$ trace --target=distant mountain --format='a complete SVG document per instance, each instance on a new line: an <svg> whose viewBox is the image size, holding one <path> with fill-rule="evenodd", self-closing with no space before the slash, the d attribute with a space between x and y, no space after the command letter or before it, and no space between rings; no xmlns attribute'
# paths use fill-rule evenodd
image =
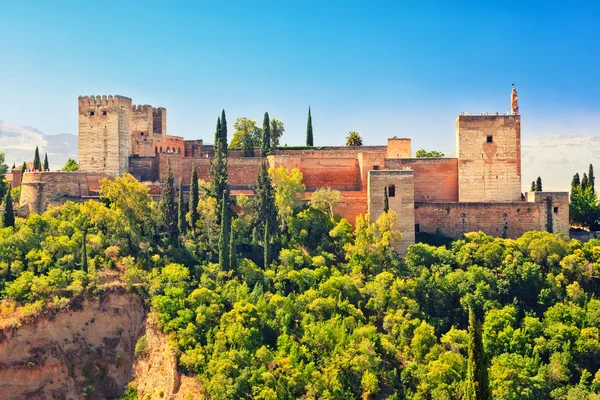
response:
<svg viewBox="0 0 600 400"><path fill-rule="evenodd" d="M573 175L577 172L582 176L583 172L587 173L590 163L594 164L596 177L600 171L600 136L560 135L542 135L522 141L522 177L523 191L529 190L532 181L541 175L543 183L543 190L548 191L569 191Z"/></svg>
<svg viewBox="0 0 600 400"><path fill-rule="evenodd" d="M35 146L39 147L41 157L43 162L44 153L48 153L48 157L51 170L57 170L63 167L68 158L73 158L77 159L77 136L70 134L47 135L40 131L32 127L15 125L0 120L0 150L6 154L6 163L11 167L13 163L20 165L25 161L33 161Z"/></svg>

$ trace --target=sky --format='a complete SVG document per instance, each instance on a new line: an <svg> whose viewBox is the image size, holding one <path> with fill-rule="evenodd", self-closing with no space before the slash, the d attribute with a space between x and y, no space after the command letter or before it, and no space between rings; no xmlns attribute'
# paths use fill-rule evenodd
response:
<svg viewBox="0 0 600 400"><path fill-rule="evenodd" d="M248 117L261 124L264 111L284 122L286 131L281 144L302 145L305 141L307 110L311 107L316 145L343 145L348 131L358 131L367 145L385 144L387 137L412 137L414 151L420 147L455 154L455 117L461 112L509 112L511 83L517 84L524 139L544 134L600 135L600 2L512 1L387 1L199 1L37 2L0 0L0 120L34 127L48 134L77 133L77 96L121 94L133 98L133 103L167 107L167 133L212 143L216 120L222 108L226 110L230 137L236 117Z"/></svg>

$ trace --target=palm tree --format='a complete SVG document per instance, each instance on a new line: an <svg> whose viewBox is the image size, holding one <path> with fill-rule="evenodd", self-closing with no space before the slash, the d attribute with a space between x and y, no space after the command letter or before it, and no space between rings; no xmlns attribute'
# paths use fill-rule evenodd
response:
<svg viewBox="0 0 600 400"><path fill-rule="evenodd" d="M355 131L350 131L347 137L346 146L362 146L363 144L362 139L359 133Z"/></svg>

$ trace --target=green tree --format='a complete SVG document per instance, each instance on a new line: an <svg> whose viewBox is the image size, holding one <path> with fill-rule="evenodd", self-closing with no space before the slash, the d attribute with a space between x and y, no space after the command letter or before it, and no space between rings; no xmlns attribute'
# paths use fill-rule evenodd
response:
<svg viewBox="0 0 600 400"><path fill-rule="evenodd" d="M16 169L16 165L14 162L11 169L12 170ZM0 167L1 169L1 165Z"/></svg>
<svg viewBox="0 0 600 400"><path fill-rule="evenodd" d="M591 163L589 166L588 180L588 184L590 187L592 192L595 192L595 178L594 173L593 166Z"/></svg>
<svg viewBox="0 0 600 400"><path fill-rule="evenodd" d="M346 139L346 146L362 146L363 144L362 138L359 133L355 131L350 131Z"/></svg>
<svg viewBox="0 0 600 400"><path fill-rule="evenodd" d="M221 203L222 210L221 211L221 231L219 241L219 263L222 269L226 271L230 270L230 234L231 224L228 201L228 193L224 191L223 196Z"/></svg>
<svg viewBox="0 0 600 400"><path fill-rule="evenodd" d="M272 119L270 122L271 149L274 149L278 147L282 136L285 131L284 124L283 122L277 119Z"/></svg>
<svg viewBox="0 0 600 400"><path fill-rule="evenodd" d="M581 185L581 183L579 173L576 173L573 177L571 185L572 190L573 189L576 187L580 187Z"/></svg>
<svg viewBox="0 0 600 400"><path fill-rule="evenodd" d="M306 145L311 147L314 145L313 132L311 110L309 105L308 117L307 126L306 141Z"/></svg>
<svg viewBox="0 0 600 400"><path fill-rule="evenodd" d="M195 164L192 169L190 188L190 196L188 218L191 229L195 232L196 226L199 216L198 212L199 194L198 178Z"/></svg>
<svg viewBox="0 0 600 400"><path fill-rule="evenodd" d="M81 247L82 245L81 256L81 270L87 273L88 271L88 260L86 242L87 242L86 237L86 232L84 229L82 236L82 242Z"/></svg>
<svg viewBox="0 0 600 400"><path fill-rule="evenodd" d="M536 178L535 191L543 192L542 191L542 181L541 177L538 176L537 180Z"/></svg>
<svg viewBox="0 0 600 400"><path fill-rule="evenodd" d="M221 149L224 155L227 156L228 152L228 133L226 116L224 108L222 111L221 118L221 126L220 137Z"/></svg>
<svg viewBox="0 0 600 400"><path fill-rule="evenodd" d="M2 219L3 227L14 227L15 221L12 199L10 193L10 191L6 191L4 202L4 209Z"/></svg>
<svg viewBox="0 0 600 400"><path fill-rule="evenodd" d="M217 210L221 210L222 206L221 202L224 197L224 193L226 193L228 189L228 173L227 160L220 145L216 145L215 148L215 152L214 157L211 163L211 174L212 178L211 185L211 194L217 201ZM221 123L220 118L218 118L215 136L216 140L220 142L219 136L221 132Z"/></svg>
<svg viewBox="0 0 600 400"><path fill-rule="evenodd" d="M44 161L43 166L43 171L49 171L49 166L47 153L45 153Z"/></svg>
<svg viewBox="0 0 600 400"><path fill-rule="evenodd" d="M270 121L268 112L265 112L263 122L263 126L261 144L261 156L264 157L270 152L271 141L270 128Z"/></svg>
<svg viewBox="0 0 600 400"><path fill-rule="evenodd" d="M581 182L581 188L584 192L588 187L589 183L587 174L585 173L584 172Z"/></svg>
<svg viewBox="0 0 600 400"><path fill-rule="evenodd" d="M38 147L36 146L34 155L33 168L36 171L40 171L42 170L42 166L40 158L39 151Z"/></svg>
<svg viewBox="0 0 600 400"><path fill-rule="evenodd" d="M268 172L275 190L275 203L277 207L278 216L281 228L284 228L288 218L292 216L295 208L300 205L300 201L304 198L305 186L302 182L303 176L298 168L293 168L291 171L282 166L276 168L270 168Z"/></svg>
<svg viewBox="0 0 600 400"><path fill-rule="evenodd" d="M183 193L183 184L180 179L179 191L178 206L178 227L180 234L185 235L187 231L186 210Z"/></svg>
<svg viewBox="0 0 600 400"><path fill-rule="evenodd" d="M244 141L245 140L252 145L250 146L255 146L260 143L261 138L262 134L262 130L256 126L256 121L249 119L245 117L237 118L234 124L235 131L231 142L229 145L229 149L242 149Z"/></svg>
<svg viewBox="0 0 600 400"><path fill-rule="evenodd" d="M66 163L61 170L62 171L67 172L71 172L78 171L78 164L73 158L69 158Z"/></svg>
<svg viewBox="0 0 600 400"><path fill-rule="evenodd" d="M531 192L535 192L536 190L536 182L534 181L532 181L530 190Z"/></svg>
<svg viewBox="0 0 600 400"><path fill-rule="evenodd" d="M478 319L472 306L469 306L469 336L467 380L466 385L465 400L486 400L491 399L491 395L489 385L488 368L486 355L483 345L481 324Z"/></svg>
<svg viewBox="0 0 600 400"><path fill-rule="evenodd" d="M445 156L446 155L442 152L434 150L430 151L427 151L423 149L419 149L416 153L416 157L419 158L440 158Z"/></svg>
<svg viewBox="0 0 600 400"><path fill-rule="evenodd" d="M270 246L271 236L270 232L269 223L267 220L264 225L263 249L264 251L264 268L266 271L269 267L270 263Z"/></svg>
<svg viewBox="0 0 600 400"><path fill-rule="evenodd" d="M272 230L276 227L277 213L277 208L275 202L275 191L268 173L266 161L262 161L257 176L257 184L254 190L259 219L257 226L261 234L265 224L268 224L270 230Z"/></svg>
<svg viewBox="0 0 600 400"><path fill-rule="evenodd" d="M388 192L388 188L386 185L384 188L384 193L383 208L383 212L387 213L389 210L389 203Z"/></svg>
<svg viewBox="0 0 600 400"><path fill-rule="evenodd" d="M248 133L243 134L242 149L242 157L254 157L254 146L253 142L252 135Z"/></svg>
<svg viewBox="0 0 600 400"><path fill-rule="evenodd" d="M340 191L334 189L328 188L322 188L317 190L312 194L310 204L313 207L322 211L326 213L331 217L333 217L334 209L343 199Z"/></svg>
<svg viewBox="0 0 600 400"><path fill-rule="evenodd" d="M229 267L236 272L238 263L237 254L237 235L235 231L236 230L230 229L229 252Z"/></svg>
<svg viewBox="0 0 600 400"><path fill-rule="evenodd" d="M1 151L0 152L0 174L4 174L8 172L8 167L5 163L5 153ZM14 170L15 166L13 163L13 168Z"/></svg>
<svg viewBox="0 0 600 400"><path fill-rule="evenodd" d="M165 173L160 205L160 209L162 221L163 232L168 236L169 240L175 240L178 235L178 214L177 205L175 199L174 177L171 169L170 162L169 162Z"/></svg>

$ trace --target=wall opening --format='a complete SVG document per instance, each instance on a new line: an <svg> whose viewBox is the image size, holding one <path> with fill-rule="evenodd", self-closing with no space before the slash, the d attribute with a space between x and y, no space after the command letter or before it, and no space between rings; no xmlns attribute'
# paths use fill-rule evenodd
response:
<svg viewBox="0 0 600 400"><path fill-rule="evenodd" d="M487 143L492 143L493 141L493 136L489 135L487 137Z"/></svg>
<svg viewBox="0 0 600 400"><path fill-rule="evenodd" d="M95 112L94 114L94 111L90 111L90 116L94 116Z"/></svg>
<svg viewBox="0 0 600 400"><path fill-rule="evenodd" d="M108 115L107 114L107 111L103 111L102 114L104 116Z"/></svg>
<svg viewBox="0 0 600 400"><path fill-rule="evenodd" d="M141 132L141 136L144 136L144 132Z"/></svg>
<svg viewBox="0 0 600 400"><path fill-rule="evenodd" d="M559 212L559 208L558 207L554 207L553 211L555 212L553 213L558 213Z"/></svg>
<svg viewBox="0 0 600 400"><path fill-rule="evenodd" d="M158 154L158 149L155 145L155 154Z"/></svg>
<svg viewBox="0 0 600 400"><path fill-rule="evenodd" d="M388 197L395 197L395 185L389 185L388 188Z"/></svg>
<svg viewBox="0 0 600 400"><path fill-rule="evenodd" d="M379 166L375 165L377 166L373 166L373 170L379 170Z"/></svg>
<svg viewBox="0 0 600 400"><path fill-rule="evenodd" d="M419 233L420 231L420 226L419 224L415 224L414 229L415 229L415 233Z"/></svg>

